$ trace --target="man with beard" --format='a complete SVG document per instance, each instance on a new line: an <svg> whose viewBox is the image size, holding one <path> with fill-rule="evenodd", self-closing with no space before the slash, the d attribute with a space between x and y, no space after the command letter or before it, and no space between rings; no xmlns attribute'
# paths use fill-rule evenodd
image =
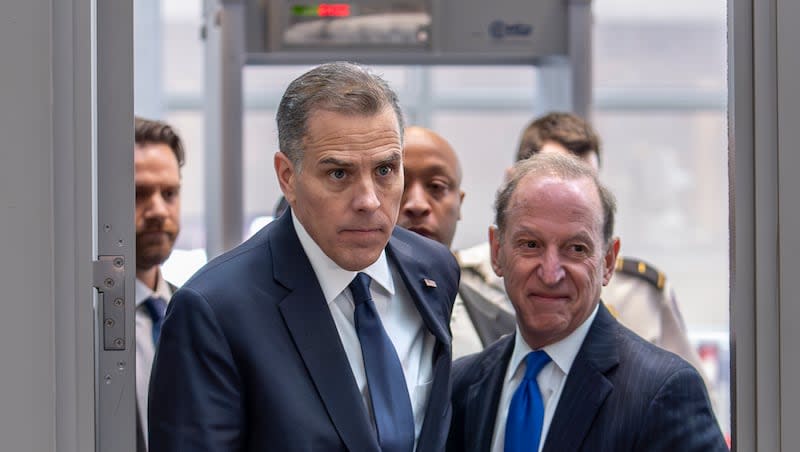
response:
<svg viewBox="0 0 800 452"><path fill-rule="evenodd" d="M136 275L135 292L136 308L135 312L136 360L137 431L137 451L147 451L147 395L151 368L166 306L176 287L165 280L161 273L160 266L170 255L180 228L180 192L181 180L180 169L184 162L184 149L180 138L170 126L161 122L136 117L135 125L134 169L135 173Z"/></svg>

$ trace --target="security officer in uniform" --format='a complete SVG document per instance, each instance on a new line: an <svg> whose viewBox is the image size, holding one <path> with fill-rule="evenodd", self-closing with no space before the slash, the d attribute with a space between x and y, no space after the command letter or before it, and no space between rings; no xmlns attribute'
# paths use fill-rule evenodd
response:
<svg viewBox="0 0 800 452"><path fill-rule="evenodd" d="M684 324L672 291L663 273L644 261L628 257L619 257L614 275L609 284L602 289L601 298L606 306L620 322L641 336L657 345L678 355L694 365L700 373L704 375L699 356L689 341ZM456 253L462 269L460 292L468 314L484 346L493 342L501 336L514 330L514 311L505 293L503 280L495 275L491 265L489 243L484 243ZM600 149L598 136L588 124L577 116L567 113L551 113L532 121L523 133L515 161L523 160L537 153L553 153L572 154L598 171Z"/></svg>

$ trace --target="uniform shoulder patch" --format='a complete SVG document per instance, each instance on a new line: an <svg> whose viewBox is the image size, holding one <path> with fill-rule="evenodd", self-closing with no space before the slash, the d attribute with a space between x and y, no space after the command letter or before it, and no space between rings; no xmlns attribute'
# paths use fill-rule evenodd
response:
<svg viewBox="0 0 800 452"><path fill-rule="evenodd" d="M615 271L630 275L634 275L647 281L660 290L664 288L666 280L664 273L660 271L645 261L629 257L620 257L617 258Z"/></svg>

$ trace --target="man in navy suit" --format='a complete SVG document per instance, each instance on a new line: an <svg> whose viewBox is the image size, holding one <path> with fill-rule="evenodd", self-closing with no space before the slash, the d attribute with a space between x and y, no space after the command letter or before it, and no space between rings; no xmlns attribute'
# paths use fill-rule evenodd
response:
<svg viewBox="0 0 800 452"><path fill-rule="evenodd" d="M451 413L449 400L451 355L448 322L459 279L458 265L446 247L395 226L403 189L402 148L402 118L395 94L382 79L356 64L332 63L315 67L288 85L277 112L280 150L274 157L276 176L291 209L240 246L209 262L173 296L163 327L150 385L149 410L151 451L441 451L445 446Z"/></svg>
<svg viewBox="0 0 800 452"><path fill-rule="evenodd" d="M505 336L482 352L458 360L453 367L453 418L447 450L452 452L521 450L553 452L570 451L720 451L728 450L711 408L703 381L695 368L679 357L644 340L617 322L600 301L601 288L612 278L620 241L613 236L615 200L590 168L573 157L541 153L515 165L510 181L499 191L496 202L496 226L490 230L492 268L502 278L516 313L517 325L515 334Z"/></svg>

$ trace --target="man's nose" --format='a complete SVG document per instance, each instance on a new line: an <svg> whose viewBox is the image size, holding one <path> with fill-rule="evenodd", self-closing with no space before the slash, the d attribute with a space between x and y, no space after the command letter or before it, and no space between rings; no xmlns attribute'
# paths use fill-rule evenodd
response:
<svg viewBox="0 0 800 452"><path fill-rule="evenodd" d="M431 209L430 205L427 200L424 189L421 185L416 183L410 185L405 189L401 209L401 213L410 217L418 217L426 215L430 213Z"/></svg>
<svg viewBox="0 0 800 452"><path fill-rule="evenodd" d="M539 272L539 276L544 283L549 286L555 286L563 280L565 276L565 272L557 249L547 249L543 255L540 264L538 268Z"/></svg>
<svg viewBox="0 0 800 452"><path fill-rule="evenodd" d="M168 209L167 202L164 198L160 192L153 193L148 202L148 206L145 212L145 216L148 218L165 218L168 214Z"/></svg>
<svg viewBox="0 0 800 452"><path fill-rule="evenodd" d="M381 203L378 193L378 188L373 180L368 177L364 177L362 183L357 188L357 192L355 196L354 203L356 209L364 211L374 211L380 207Z"/></svg>

